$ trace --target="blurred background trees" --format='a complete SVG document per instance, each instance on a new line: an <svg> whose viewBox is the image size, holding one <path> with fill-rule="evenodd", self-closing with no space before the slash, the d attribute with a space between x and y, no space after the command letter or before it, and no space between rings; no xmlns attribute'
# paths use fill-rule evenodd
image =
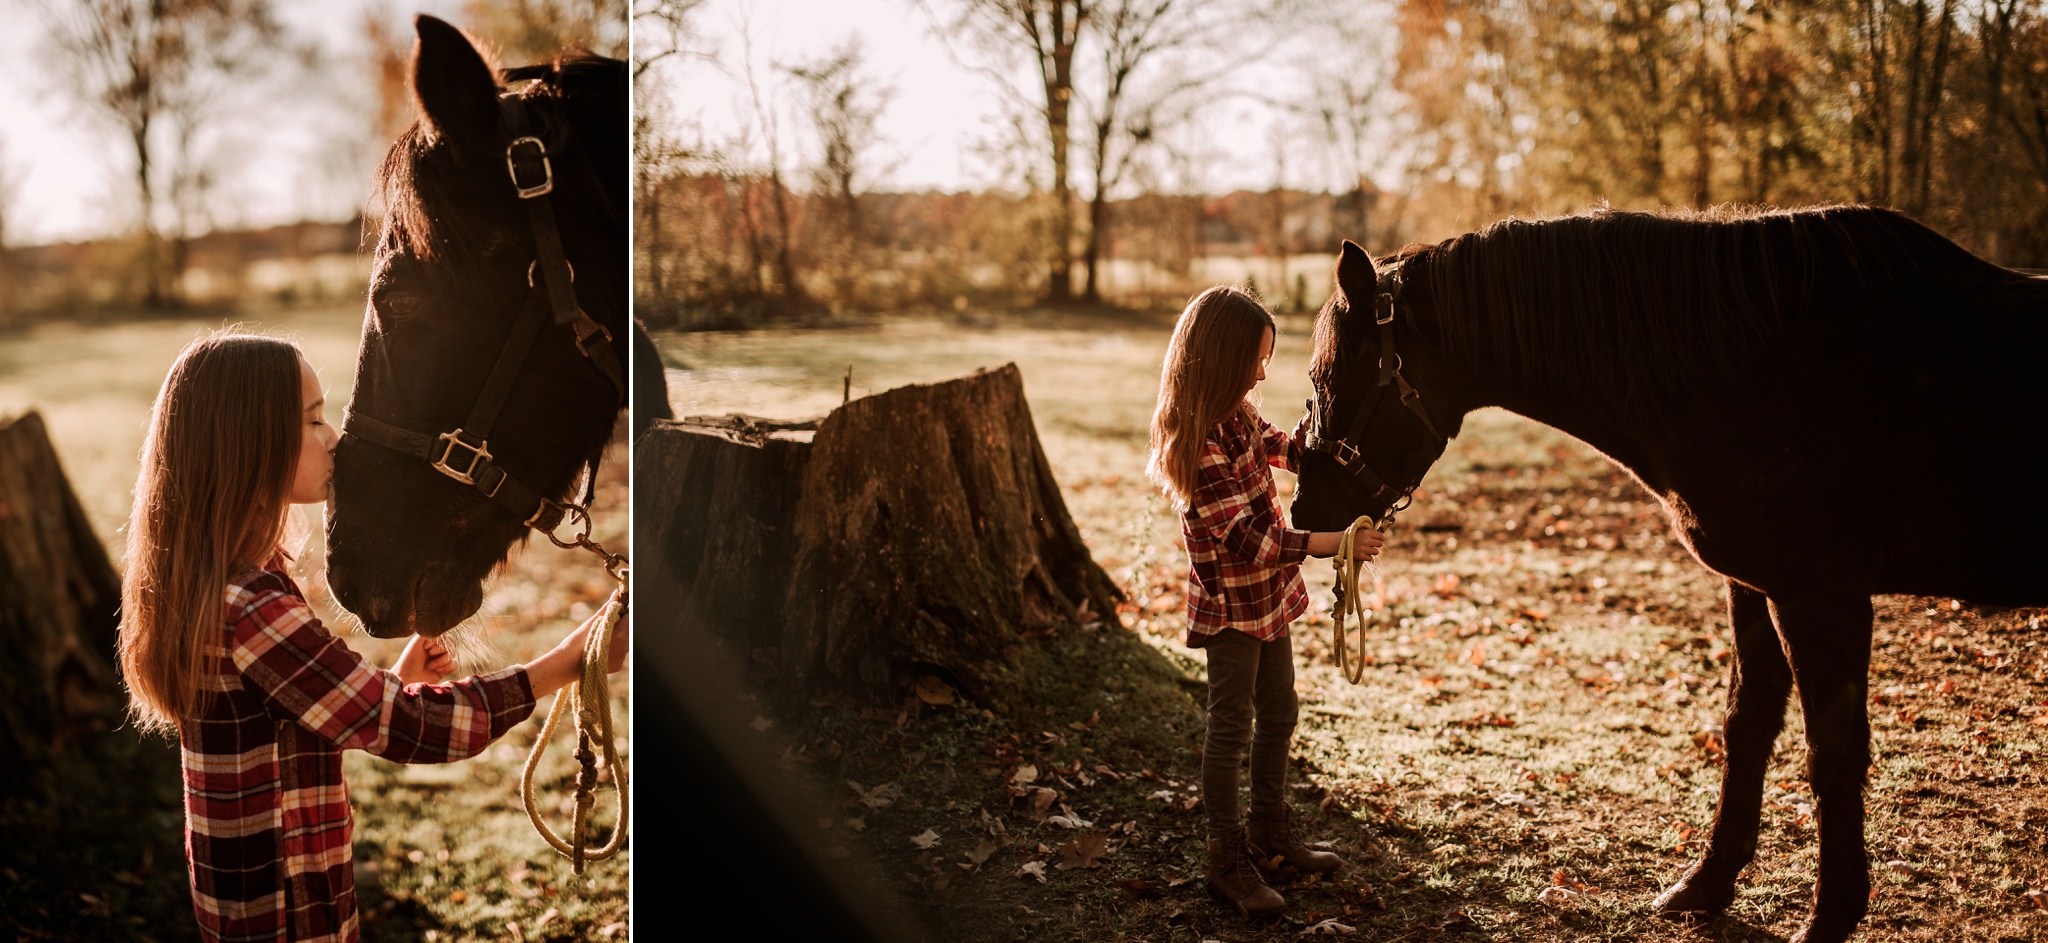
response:
<svg viewBox="0 0 2048 943"><path fill-rule="evenodd" d="M100 319L141 312L361 300L368 261L359 251L366 212L374 229L376 207L364 205L372 171L390 143L414 118L406 83L416 5L459 25L490 46L504 66L542 61L569 47L622 58L628 53L627 0L339 0L315 5L263 0L45 0L20 3L10 36L21 55L0 58L0 69L19 94L1 105L8 130L0 157L0 325L85 315Z"/></svg>
<svg viewBox="0 0 2048 943"><path fill-rule="evenodd" d="M1856 201L1896 207L2001 264L2048 268L2048 3L2041 0L1286 0L916 0L915 8L957 62L1004 104L977 154L986 182L951 190L890 185L891 158L920 143L887 137L892 79L867 61L858 36L818 37L818 56L763 63L754 14L721 0L640 0L635 25L659 19L663 30L640 30L641 111L664 116L665 150L641 167L639 312L658 326L729 326L830 312L1081 302L1168 306L1207 282L1251 277L1280 306L1319 303L1336 239L1356 238L1377 252L1448 237L1505 216L1565 214L1598 203L1627 208ZM1269 116L1271 184L1211 187L1217 137L1246 133L1236 116L1249 107ZM747 81L749 118L740 134L706 129L707 92L661 76L681 56ZM721 18L749 22L747 44L708 39Z"/></svg>

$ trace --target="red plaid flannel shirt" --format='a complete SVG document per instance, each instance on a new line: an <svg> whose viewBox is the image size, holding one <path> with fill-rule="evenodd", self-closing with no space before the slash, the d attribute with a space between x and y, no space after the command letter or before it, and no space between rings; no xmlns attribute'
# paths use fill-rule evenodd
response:
<svg viewBox="0 0 2048 943"><path fill-rule="evenodd" d="M359 938L352 858L353 820L342 772L342 750L355 747L403 763L449 762L473 756L532 712L535 699L524 667L518 666L449 683L403 685L393 673L371 665L324 629L293 580L277 570L251 570L235 577L227 588L223 632L209 654L215 668L202 681L215 694L202 714L181 724L186 816L186 846L194 905L203 940L212 941L355 941Z"/></svg>
<svg viewBox="0 0 2048 943"><path fill-rule="evenodd" d="M1307 610L1308 598L1298 567L1306 555L1309 532L1289 528L1276 502L1271 467L1298 471L1299 445L1253 411L1256 427L1241 413L1235 413L1212 430L1204 443L1198 465L1196 489L1182 515L1183 534L1190 561L1187 595L1189 622L1186 645L1200 648L1225 628L1236 629L1264 642L1286 636L1288 624Z"/></svg>

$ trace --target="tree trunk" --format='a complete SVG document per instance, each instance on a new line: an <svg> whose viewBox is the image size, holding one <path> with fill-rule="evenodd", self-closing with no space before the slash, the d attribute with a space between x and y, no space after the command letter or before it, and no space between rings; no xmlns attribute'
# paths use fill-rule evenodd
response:
<svg viewBox="0 0 2048 943"><path fill-rule="evenodd" d="M776 423L740 415L717 418L690 417L680 422L655 422L636 443L634 498L638 556L635 607L649 638L674 636L679 632L704 633L745 650L777 646L794 545L791 531L796 515L796 500L811 449L809 424Z"/></svg>
<svg viewBox="0 0 2048 943"><path fill-rule="evenodd" d="M114 661L120 594L120 580L63 473L40 416L34 412L0 425L0 714L0 780L27 767L48 750L59 747L64 735L87 729L119 704L120 691Z"/></svg>
<svg viewBox="0 0 2048 943"><path fill-rule="evenodd" d="M1017 368L1012 365L940 384L904 387L849 403L818 422L813 440L748 417L657 424L639 446L638 519L643 522L640 611L652 634L704 633L754 651L759 666L772 647L781 694L794 700L820 689L880 692L912 673L937 673L984 703L1007 700L1024 689L1015 657L1030 638L1064 625L1088 624L1110 615L1123 594L1091 557L1068 512L1038 441Z"/></svg>

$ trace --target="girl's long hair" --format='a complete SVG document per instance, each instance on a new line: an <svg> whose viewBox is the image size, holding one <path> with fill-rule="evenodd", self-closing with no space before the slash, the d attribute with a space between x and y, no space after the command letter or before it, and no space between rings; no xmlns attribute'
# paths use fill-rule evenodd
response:
<svg viewBox="0 0 2048 943"><path fill-rule="evenodd" d="M233 574L266 564L281 545L303 428L298 347L287 340L228 330L191 342L173 365L153 405L127 530L118 662L130 694L129 713L143 732L176 736L181 722L204 711L211 694L204 682L209 657L218 657L223 646L225 589Z"/></svg>
<svg viewBox="0 0 2048 943"><path fill-rule="evenodd" d="M1245 290L1230 285L1207 289L1189 302L1178 319L1162 365L1160 391L1150 430L1150 451L1145 473L1180 510L1189 506L1194 492L1200 453L1210 430L1233 414L1253 410L1245 397L1255 382L1263 333L1275 327L1271 314Z"/></svg>

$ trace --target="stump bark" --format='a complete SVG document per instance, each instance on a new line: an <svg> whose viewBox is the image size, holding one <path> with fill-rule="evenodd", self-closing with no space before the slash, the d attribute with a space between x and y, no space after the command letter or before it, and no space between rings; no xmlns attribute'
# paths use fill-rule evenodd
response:
<svg viewBox="0 0 2048 943"><path fill-rule="evenodd" d="M1108 617L1123 594L1092 558L1073 523L1038 440L1017 368L1011 365L943 383L904 387L851 402L819 421L812 441L737 419L657 424L636 454L645 501L641 602L658 632L672 618L685 632L706 631L753 649L773 648L783 693L794 696L821 689L869 691L885 688L904 671L937 672L980 701L1005 700L1023 683L1012 668L1018 648L1034 634Z"/></svg>
<svg viewBox="0 0 2048 943"><path fill-rule="evenodd" d="M17 770L52 747L66 732L95 725L121 702L114 659L121 582L63 472L40 415L32 412L0 425L0 715L0 768Z"/></svg>

